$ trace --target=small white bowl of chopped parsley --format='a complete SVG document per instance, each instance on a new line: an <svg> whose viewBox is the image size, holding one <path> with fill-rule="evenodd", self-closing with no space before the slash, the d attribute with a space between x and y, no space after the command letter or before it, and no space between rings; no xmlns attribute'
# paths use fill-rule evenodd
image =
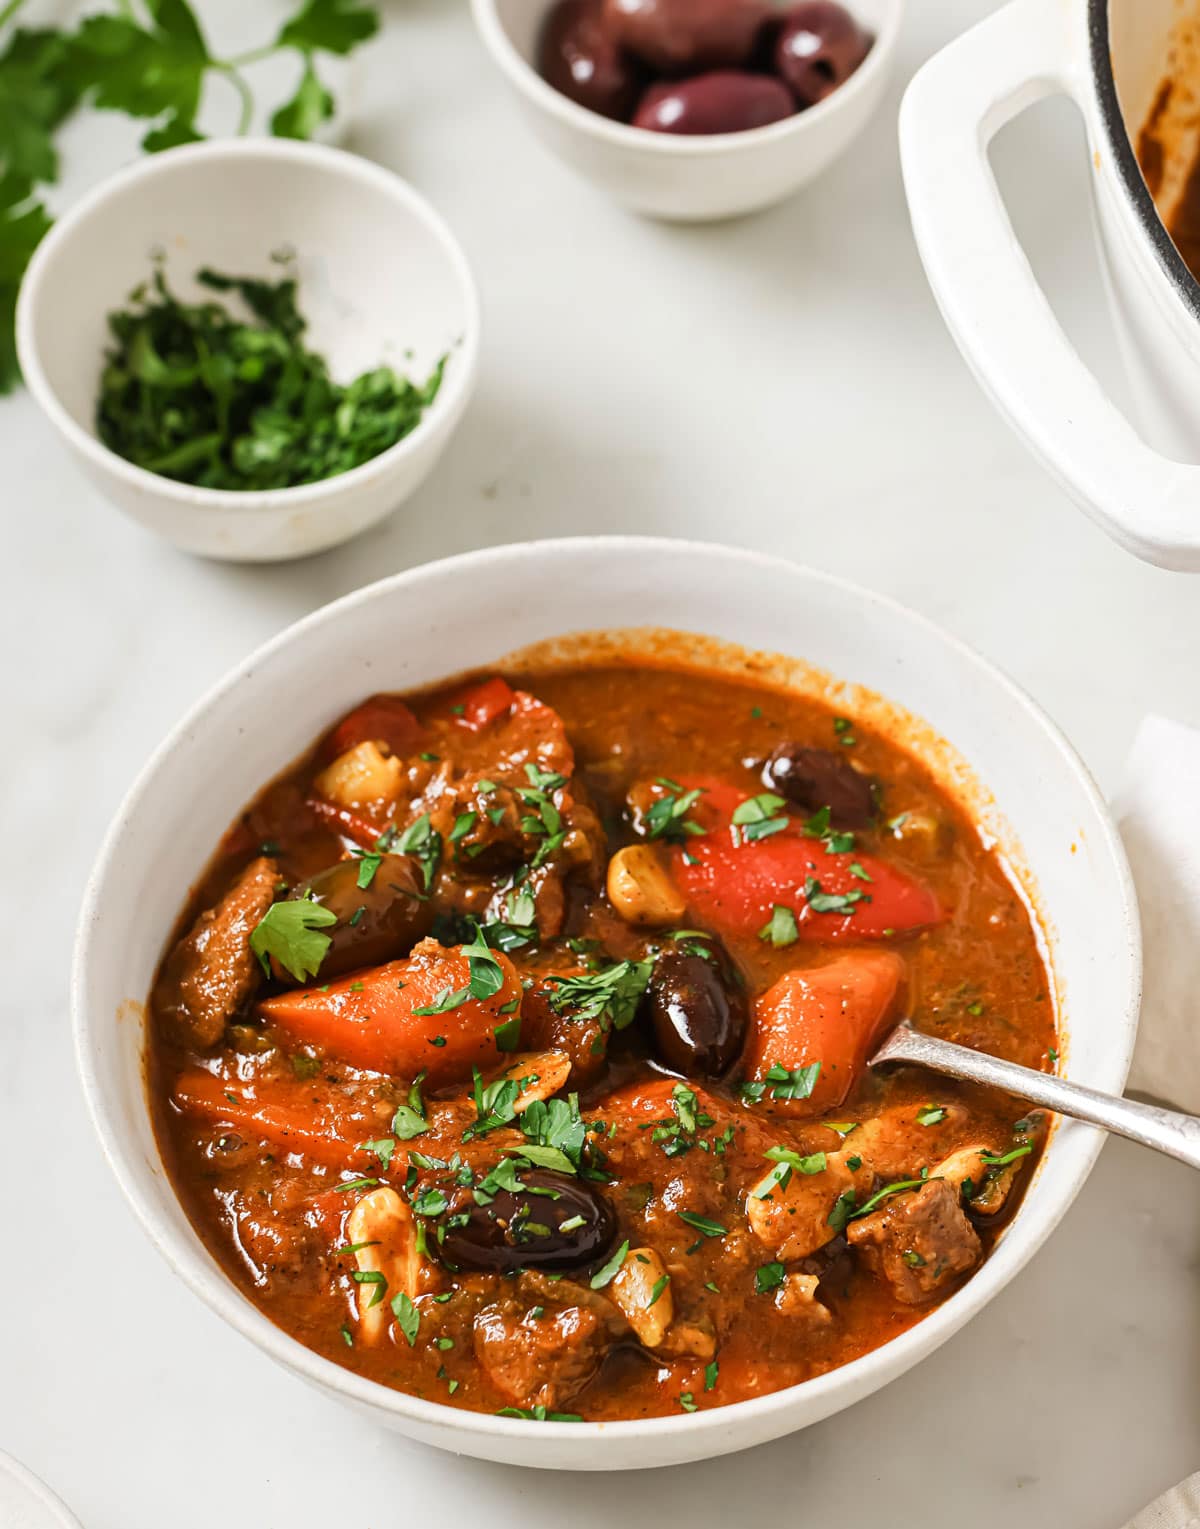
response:
<svg viewBox="0 0 1200 1529"><path fill-rule="evenodd" d="M240 561L277 561L328 549L376 523L409 497L436 464L466 406L478 368L479 316L476 289L464 255L440 217L410 186L384 169L336 149L277 139L193 144L144 160L106 182L57 223L33 256L16 311L18 356L28 386L97 486L127 514L192 553Z"/></svg>

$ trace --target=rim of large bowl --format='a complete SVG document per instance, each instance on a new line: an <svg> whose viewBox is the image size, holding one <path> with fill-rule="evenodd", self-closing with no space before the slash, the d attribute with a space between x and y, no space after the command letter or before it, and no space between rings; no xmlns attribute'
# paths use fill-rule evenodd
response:
<svg viewBox="0 0 1200 1529"><path fill-rule="evenodd" d="M380 165L334 146L285 139L248 138L184 145L138 161L103 180L57 221L35 251L17 297L16 328L18 359L26 385L51 420L77 450L103 470L115 474L135 490L148 491L194 509L295 511L343 489L350 492L387 474L396 463L417 451L446 418L452 421L473 387L479 359L481 316L478 289L464 251L444 218L414 186ZM47 266L58 248L75 236L80 225L109 197L127 186L171 174L181 165L199 160L234 158L321 164L344 176L385 192L412 212L434 235L461 291L466 312L461 341L454 350L437 397L410 433L375 457L337 476L282 489L240 490L206 488L163 477L122 458L79 424L62 404L43 367L35 335L35 315Z"/></svg>
<svg viewBox="0 0 1200 1529"><path fill-rule="evenodd" d="M298 1343L247 1301L201 1246L163 1225L141 1182L145 1172L108 1120L93 1059L96 1027L114 1022L89 1015L86 998L91 931L111 860L145 790L188 733L196 729L253 668L259 667L302 635L336 623L349 611L427 578L471 577L480 566L556 554L610 549L639 560L658 554L743 561L824 584L897 620L915 625L970 663L1049 739L1092 813L1094 842L1102 843L1122 906L1128 970L1119 1010L1125 1021L1093 1085L1120 1093L1131 1062L1141 989L1141 938L1132 876L1115 823L1089 770L1055 722L1007 674L930 619L893 599L831 574L777 556L715 543L659 537L601 536L541 539L466 552L400 572L329 603L270 639L209 689L156 749L117 810L86 886L76 937L70 988L77 1064L91 1118L105 1156L145 1232L178 1276L230 1325L281 1364L353 1403L422 1425L433 1425L495 1441L528 1439L528 1423L424 1400L356 1375ZM541 1425L596 1445L711 1435L713 1445L736 1421L777 1419L791 1411L802 1394L829 1415L892 1380L951 1336L988 1303L1036 1253L1064 1215L1091 1171L1105 1138L1085 1128L1065 1139L1061 1128L1052 1146L1066 1175L1038 1226L1028 1226L1021 1214L981 1269L953 1296L904 1333L845 1365L776 1393L676 1417ZM1017 1252L1012 1230L1023 1230L1024 1244Z"/></svg>
<svg viewBox="0 0 1200 1529"><path fill-rule="evenodd" d="M895 48L903 18L904 0L886 0L886 16L864 61L849 79L819 103L782 120L756 128L736 132L693 136L653 132L609 119L574 102L546 82L516 48L497 14L496 0L470 0L476 25L489 51L513 86L562 122L615 145L663 158L694 159L745 151L800 134L844 108L869 89L879 74L886 69Z"/></svg>

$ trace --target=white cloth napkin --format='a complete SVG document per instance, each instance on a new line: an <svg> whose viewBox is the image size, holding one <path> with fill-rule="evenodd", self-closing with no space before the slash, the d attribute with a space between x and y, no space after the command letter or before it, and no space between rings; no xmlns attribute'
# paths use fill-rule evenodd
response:
<svg viewBox="0 0 1200 1529"><path fill-rule="evenodd" d="M1200 732L1155 715L1144 719L1129 756L1124 784L1112 803L1133 869L1142 919L1145 964L1143 1009L1129 1088L1189 1112L1200 1114ZM1200 1529L1200 1475L1198 1471L1141 1511L1124 1529Z"/></svg>
<svg viewBox="0 0 1200 1529"><path fill-rule="evenodd" d="M1140 907L1144 944L1144 994L1140 1030L1128 1088L1193 1114L1200 1114L1200 732L1155 715L1144 719L1127 762L1125 783L1112 803L1131 862Z"/></svg>
<svg viewBox="0 0 1200 1529"><path fill-rule="evenodd" d="M1197 1472L1148 1506L1127 1523L1124 1529L1200 1529L1200 1472Z"/></svg>

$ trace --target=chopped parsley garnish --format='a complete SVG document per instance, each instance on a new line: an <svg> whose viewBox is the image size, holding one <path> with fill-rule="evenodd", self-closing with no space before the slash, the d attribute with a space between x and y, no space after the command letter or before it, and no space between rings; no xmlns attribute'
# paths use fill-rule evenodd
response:
<svg viewBox="0 0 1200 1529"><path fill-rule="evenodd" d="M704 1388L706 1392L711 1391L715 1388L718 1379L719 1371L719 1362L715 1359L708 1363L705 1369Z"/></svg>
<svg viewBox="0 0 1200 1529"><path fill-rule="evenodd" d="M672 1089L672 1108L674 1118L668 1117L648 1124L641 1129L651 1129L651 1140L662 1147L665 1155L671 1158L682 1155L696 1145L707 1146L707 1143L697 1143L697 1131L714 1125L714 1117L699 1109L698 1098L694 1091L684 1083L676 1083Z"/></svg>
<svg viewBox="0 0 1200 1529"><path fill-rule="evenodd" d="M923 1107L918 1111L915 1117L917 1123L927 1128L941 1123L947 1118L947 1110L943 1107L930 1104Z"/></svg>
<svg viewBox="0 0 1200 1529"><path fill-rule="evenodd" d="M521 1019L518 1014L497 1025L492 1033L498 1051L505 1053L515 1052L519 1049L521 1034Z"/></svg>
<svg viewBox="0 0 1200 1529"><path fill-rule="evenodd" d="M332 910L307 898L274 902L249 936L250 949L258 959L267 977L272 977L271 958L275 958L297 982L303 983L316 975L331 944L331 938L319 931L339 922Z"/></svg>
<svg viewBox="0 0 1200 1529"><path fill-rule="evenodd" d="M854 1211L857 1197L854 1188L849 1188L838 1197L827 1218L827 1223L836 1235L843 1232Z"/></svg>
<svg viewBox="0 0 1200 1529"><path fill-rule="evenodd" d="M383 854L378 852L367 852L360 856L356 881L359 889L365 890L369 888L382 862Z"/></svg>
<svg viewBox="0 0 1200 1529"><path fill-rule="evenodd" d="M518 1079L503 1076L486 1085L478 1068L474 1068L473 1096L478 1118L463 1131L463 1141L468 1140L510 1123L516 1118L516 1102L525 1088L537 1078L533 1075Z"/></svg>
<svg viewBox="0 0 1200 1529"><path fill-rule="evenodd" d="M420 1314L412 1300L406 1292L400 1291L390 1302L397 1324L410 1347L414 1347L420 1323Z"/></svg>
<svg viewBox="0 0 1200 1529"><path fill-rule="evenodd" d="M834 731L843 746L853 746L857 741L852 729L852 724L849 719L841 717L834 717L833 722Z"/></svg>
<svg viewBox="0 0 1200 1529"><path fill-rule="evenodd" d="M855 837L852 832L834 829L831 824L832 810L827 806L822 806L805 821L803 830L806 837L819 839L828 853L835 854L847 853L854 848Z"/></svg>
<svg viewBox="0 0 1200 1529"><path fill-rule="evenodd" d="M765 1096L781 1101L806 1099L811 1097L821 1070L821 1062L814 1062L790 1070L777 1063L771 1065L762 1079L743 1083L740 1090L743 1098L749 1102L758 1102Z"/></svg>
<svg viewBox="0 0 1200 1529"><path fill-rule="evenodd" d="M663 1274L655 1283L652 1287L649 1300L647 1304L647 1309L655 1305L669 1285L670 1281L670 1274Z"/></svg>
<svg viewBox="0 0 1200 1529"><path fill-rule="evenodd" d="M665 777L659 777L656 783L664 789L664 794L656 799L645 812L643 820L648 839L681 844L690 836L704 836L707 830L686 815L704 793L701 787L686 791L677 783Z"/></svg>
<svg viewBox="0 0 1200 1529"><path fill-rule="evenodd" d="M776 1145L768 1149L763 1155L775 1164L750 1192L750 1198L761 1200L769 1197L777 1186L782 1189L787 1187L793 1173L809 1176L824 1172L827 1166L827 1154L821 1152L805 1155L785 1146Z"/></svg>
<svg viewBox="0 0 1200 1529"><path fill-rule="evenodd" d="M386 1292L387 1282L385 1275L381 1272L376 1270L354 1270L351 1277L356 1283L373 1287L372 1295L367 1304L367 1310L371 1309L382 1301Z"/></svg>
<svg viewBox="0 0 1200 1529"><path fill-rule="evenodd" d="M598 1022L602 1030L623 1030L632 1022L652 974L652 961L621 961L595 972L550 978L549 1001L555 1012L561 1015L571 1010L578 1019Z"/></svg>
<svg viewBox="0 0 1200 1529"><path fill-rule="evenodd" d="M735 809L732 815L732 823L739 829L741 842L753 842L769 837L787 828L790 819L780 810L786 807L785 799L773 793L764 792L742 801Z"/></svg>
<svg viewBox="0 0 1200 1529"><path fill-rule="evenodd" d="M774 1261L757 1268L755 1276L755 1287L758 1294L766 1294L782 1285L785 1277L785 1268L782 1262Z"/></svg>
<svg viewBox="0 0 1200 1529"><path fill-rule="evenodd" d="M859 903L870 900L869 894L856 890L841 894L826 893L822 890L821 883L814 877L808 877L804 885L804 895L807 902L814 912L819 913L852 914Z"/></svg>
<svg viewBox="0 0 1200 1529"><path fill-rule="evenodd" d="M478 820L478 814L473 808L458 814L448 837L450 843L456 843L467 836L471 832Z"/></svg>
<svg viewBox="0 0 1200 1529"><path fill-rule="evenodd" d="M566 1099L533 1100L521 1115L521 1127L529 1143L556 1152L567 1161L565 1171L574 1172L581 1162L587 1128L580 1114L578 1094L573 1093Z"/></svg>
<svg viewBox="0 0 1200 1529"><path fill-rule="evenodd" d="M727 1229L716 1221L693 1212L682 1211L678 1213L679 1219L700 1232L707 1238L715 1238L727 1235Z"/></svg>
<svg viewBox="0 0 1200 1529"><path fill-rule="evenodd" d="M373 1154L379 1159L382 1169L386 1172L390 1165L396 1145L395 1139L391 1137L367 1141L362 1144L364 1150Z"/></svg>
<svg viewBox="0 0 1200 1529"><path fill-rule="evenodd" d="M430 889L440 863L442 852L442 842L440 836L432 826L429 816L426 812L420 816L394 839L394 846L397 852L414 855L421 867L425 891Z"/></svg>
<svg viewBox="0 0 1200 1529"><path fill-rule="evenodd" d="M361 1189L377 1187L381 1181L375 1177L362 1177L340 1183L334 1186L335 1192L347 1193Z"/></svg>
<svg viewBox="0 0 1200 1529"><path fill-rule="evenodd" d="M407 1103L398 1106L393 1117L392 1130L395 1136L402 1140L412 1140L424 1134L428 1128L428 1124L421 1092L421 1084L425 1075L422 1071L416 1078L411 1085Z"/></svg>
<svg viewBox="0 0 1200 1529"><path fill-rule="evenodd" d="M795 914L790 908L782 905L773 905L771 920L758 932L758 938L776 948L783 948L795 943L799 936L799 930Z"/></svg>
<svg viewBox="0 0 1200 1529"><path fill-rule="evenodd" d="M885 1186L872 1195L863 1205L852 1210L847 1219L858 1219L869 1214L882 1202L900 1193L922 1188L926 1184L932 1182L925 1172L920 1178L899 1181Z"/></svg>
<svg viewBox="0 0 1200 1529"><path fill-rule="evenodd" d="M990 1168L999 1168L1007 1165L1032 1152L1032 1143L1025 1143L1014 1148L1005 1154L999 1155L984 1151L979 1153L980 1161Z"/></svg>
<svg viewBox="0 0 1200 1529"><path fill-rule="evenodd" d="M584 1421L580 1414L552 1411L540 1404L529 1409L525 1409L509 1406L497 1410L497 1416L544 1422L578 1423Z"/></svg>
<svg viewBox="0 0 1200 1529"><path fill-rule="evenodd" d="M608 1286L620 1271L629 1252L630 1246L629 1240L625 1239L614 1253L590 1279L590 1287L594 1290L599 1290Z"/></svg>

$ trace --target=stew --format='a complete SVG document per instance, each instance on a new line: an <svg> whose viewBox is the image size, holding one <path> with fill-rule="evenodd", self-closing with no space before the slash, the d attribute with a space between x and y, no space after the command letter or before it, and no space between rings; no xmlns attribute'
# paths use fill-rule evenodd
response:
<svg viewBox="0 0 1200 1529"><path fill-rule="evenodd" d="M1037 1067L1055 1064L1053 998L1027 907L971 821L897 742L804 697L706 670L654 666L630 661L475 681L404 699L377 695L349 713L230 827L182 919L153 991L149 1085L164 1160L195 1227L229 1275L276 1324L322 1355L383 1384L450 1405L541 1420L636 1418L716 1407L803 1381L887 1342L948 1296L980 1265L1019 1198L1045 1138L1045 1122L1003 1095L905 1070L871 1073L863 1065L879 1032L906 1012L925 1030Z"/></svg>

